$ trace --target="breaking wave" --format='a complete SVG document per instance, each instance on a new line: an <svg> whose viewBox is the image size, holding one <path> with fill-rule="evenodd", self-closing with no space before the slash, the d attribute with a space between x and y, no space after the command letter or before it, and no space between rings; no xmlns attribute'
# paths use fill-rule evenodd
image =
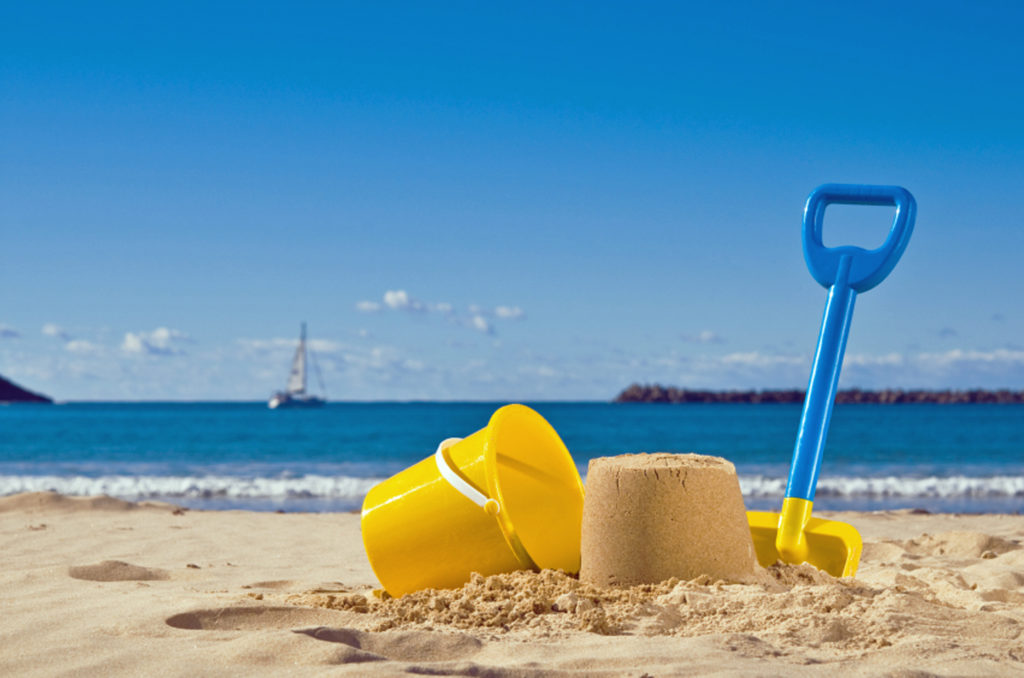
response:
<svg viewBox="0 0 1024 678"><path fill-rule="evenodd" d="M86 496L109 495L129 499L191 499L262 500L319 499L357 504L381 478L316 475L292 477L244 477L221 475L183 476L141 475L102 475L93 477L76 475L0 475L0 496L32 491L55 491L63 494ZM1024 476L997 475L988 477L955 476L941 477L909 477L905 476L859 477L833 476L820 478L817 487L817 497L862 498L923 498L952 499L1024 497ZM787 479L758 475L741 475L739 481L744 496L755 498L783 497Z"/></svg>
<svg viewBox="0 0 1024 678"><path fill-rule="evenodd" d="M818 497L859 498L919 498L952 499L1024 497L1024 476L1004 476L974 477L966 476L928 477L889 476L879 477L855 477L833 476L819 478L816 493ZM762 476L740 476L740 486L744 495L750 497L783 497L787 479Z"/></svg>
<svg viewBox="0 0 1024 678"><path fill-rule="evenodd" d="M62 494L85 496L108 495L128 499L260 499L264 500L321 499L360 502L367 492L382 479L312 475L289 478L243 477L213 475L195 476L106 475L97 477L38 475L0 475L0 495L40 491L55 491Z"/></svg>

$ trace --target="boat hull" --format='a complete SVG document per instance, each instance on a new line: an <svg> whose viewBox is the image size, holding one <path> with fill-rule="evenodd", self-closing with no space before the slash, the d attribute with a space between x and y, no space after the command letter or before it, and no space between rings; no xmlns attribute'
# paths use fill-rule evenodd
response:
<svg viewBox="0 0 1024 678"><path fill-rule="evenodd" d="M280 393L274 395L267 404L270 409L288 409L311 408L322 407L326 401L322 398L314 396L295 396L284 393Z"/></svg>

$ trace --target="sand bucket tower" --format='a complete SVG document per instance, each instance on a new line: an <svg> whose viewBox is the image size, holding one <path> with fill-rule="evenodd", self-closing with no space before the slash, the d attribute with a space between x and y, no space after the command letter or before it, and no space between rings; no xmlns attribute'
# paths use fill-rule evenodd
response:
<svg viewBox="0 0 1024 678"><path fill-rule="evenodd" d="M686 580L702 575L734 582L752 581L755 576L755 553L734 465L722 458L695 454L642 453L598 458L589 461L588 488L582 524L582 581L599 586L657 583L673 577Z"/></svg>

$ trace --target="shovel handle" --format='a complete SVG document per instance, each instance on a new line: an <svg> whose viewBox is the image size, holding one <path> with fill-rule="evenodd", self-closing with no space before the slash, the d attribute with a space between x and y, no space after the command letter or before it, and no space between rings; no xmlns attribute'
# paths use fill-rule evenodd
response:
<svg viewBox="0 0 1024 678"><path fill-rule="evenodd" d="M800 421L785 498L797 498L813 501L818 476L838 385L839 378L857 294L845 281L850 268L850 258L844 257L841 261L835 283L830 287Z"/></svg>
<svg viewBox="0 0 1024 678"><path fill-rule="evenodd" d="M813 501L823 453L857 294L872 288L882 281L893 269L906 247L912 232L917 205L908 191L900 187L828 184L815 188L806 202L803 225L803 244L808 267L817 281L829 290L799 427L785 497ZM825 207L831 203L863 205L894 205L897 209L889 235L881 247L871 251L852 246L825 248L820 235Z"/></svg>
<svg viewBox="0 0 1024 678"><path fill-rule="evenodd" d="M811 193L805 206L803 222L803 245L805 260L812 275L823 287L830 288L836 281L842 257L848 257L851 261L846 283L856 292L864 292L876 286L889 274L898 262L910 239L916 214L916 203L912 195L903 187L841 184L823 184ZM830 204L896 206L896 212L886 241L877 249L869 250L854 246L825 247L822 240L822 228L825 209Z"/></svg>

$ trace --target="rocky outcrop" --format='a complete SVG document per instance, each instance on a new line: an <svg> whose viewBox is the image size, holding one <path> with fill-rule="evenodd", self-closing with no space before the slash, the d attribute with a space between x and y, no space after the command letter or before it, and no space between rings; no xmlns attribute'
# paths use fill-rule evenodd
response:
<svg viewBox="0 0 1024 678"><path fill-rule="evenodd" d="M47 396L39 394L29 391L10 381L0 376L0 403L13 403L18 402L35 403L52 404L53 400Z"/></svg>
<svg viewBox="0 0 1024 678"><path fill-rule="evenodd" d="M910 403L955 404L989 403L998 404L1024 404L1024 391L972 389L968 390L920 390L886 389L875 391L856 389L840 390L836 397L836 404L906 404ZM803 403L805 392L800 390L724 391L693 390L635 383L623 390L613 401L619 403L645 402L650 403Z"/></svg>

